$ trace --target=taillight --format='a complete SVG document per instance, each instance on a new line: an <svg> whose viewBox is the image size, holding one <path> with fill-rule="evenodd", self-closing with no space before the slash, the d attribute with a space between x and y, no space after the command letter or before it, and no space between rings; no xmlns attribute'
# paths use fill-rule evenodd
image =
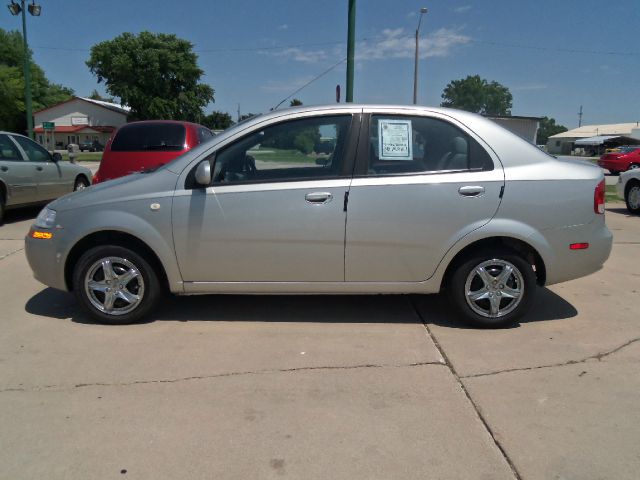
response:
<svg viewBox="0 0 640 480"><path fill-rule="evenodd" d="M605 181L604 179L596 186L594 193L594 212L597 214L605 214Z"/></svg>
<svg viewBox="0 0 640 480"><path fill-rule="evenodd" d="M94 174L94 175L92 179L92 184L96 184L101 182L99 181L101 181L98 173Z"/></svg>

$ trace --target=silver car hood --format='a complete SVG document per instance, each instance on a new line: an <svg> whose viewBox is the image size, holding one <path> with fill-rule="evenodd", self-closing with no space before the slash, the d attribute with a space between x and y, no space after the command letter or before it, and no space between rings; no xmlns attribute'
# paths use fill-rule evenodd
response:
<svg viewBox="0 0 640 480"><path fill-rule="evenodd" d="M162 169L155 172L134 174L101 183L82 190L65 195L50 203L48 207L58 211L63 211L100 204L120 202L148 197L153 197L166 191L174 191L178 177L176 174L166 169Z"/></svg>

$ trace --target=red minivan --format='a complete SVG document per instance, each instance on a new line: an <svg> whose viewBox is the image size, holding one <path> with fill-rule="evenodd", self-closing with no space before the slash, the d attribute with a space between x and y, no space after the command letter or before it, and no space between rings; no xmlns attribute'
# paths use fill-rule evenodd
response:
<svg viewBox="0 0 640 480"><path fill-rule="evenodd" d="M201 125L189 122L165 120L153 120L128 123L120 127L109 140L106 145L99 168L93 179L93 184L102 182L137 172L154 169L172 160L214 136L211 130Z"/></svg>

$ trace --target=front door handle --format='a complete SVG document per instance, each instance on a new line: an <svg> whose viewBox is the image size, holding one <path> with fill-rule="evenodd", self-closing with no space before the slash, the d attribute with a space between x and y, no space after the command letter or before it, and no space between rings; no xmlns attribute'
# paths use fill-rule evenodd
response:
<svg viewBox="0 0 640 480"><path fill-rule="evenodd" d="M0 166L0 170L5 172L8 171L9 168L6 166L2 166L1 168Z"/></svg>
<svg viewBox="0 0 640 480"><path fill-rule="evenodd" d="M484 187L480 186L462 186L464 187L460 187L458 191L461 196L468 197L474 197L481 196L485 191Z"/></svg>
<svg viewBox="0 0 640 480"><path fill-rule="evenodd" d="M305 201L312 204L324 204L328 203L333 199L333 195L328 192L316 192L312 193L305 194Z"/></svg>
<svg viewBox="0 0 640 480"><path fill-rule="evenodd" d="M42 171L43 169L43 167L41 166L37 166L36 169L38 171Z"/></svg>

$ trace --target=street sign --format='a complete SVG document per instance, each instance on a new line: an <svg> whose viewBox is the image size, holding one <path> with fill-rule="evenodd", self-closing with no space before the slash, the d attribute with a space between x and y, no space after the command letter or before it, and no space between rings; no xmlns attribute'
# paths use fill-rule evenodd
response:
<svg viewBox="0 0 640 480"><path fill-rule="evenodd" d="M53 122L42 122L42 126L44 130L54 130L55 128L55 123Z"/></svg>

